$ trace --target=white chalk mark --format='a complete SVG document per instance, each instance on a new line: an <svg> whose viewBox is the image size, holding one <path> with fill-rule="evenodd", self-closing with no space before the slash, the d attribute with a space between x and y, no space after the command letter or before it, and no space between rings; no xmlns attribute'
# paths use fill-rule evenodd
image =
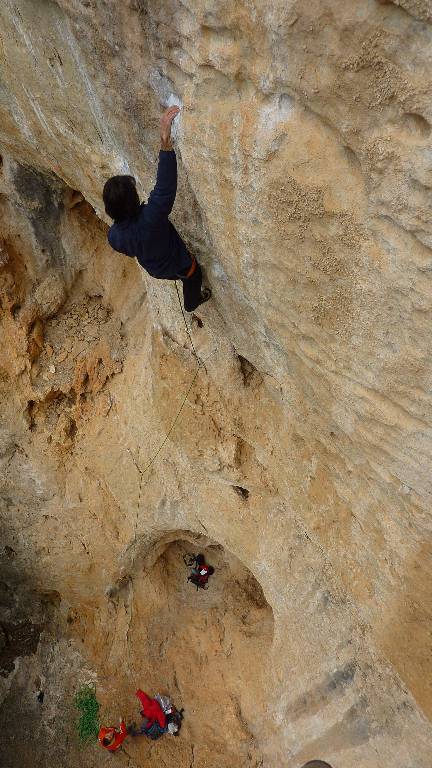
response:
<svg viewBox="0 0 432 768"><path fill-rule="evenodd" d="M165 76L157 69L153 69L150 73L149 78L149 83L158 98L161 105L165 107L179 106L181 110L183 106L182 101L175 93L172 85L169 79ZM180 121L181 113L179 113L173 121L171 134L174 141L180 137L180 130L181 126Z"/></svg>
<svg viewBox="0 0 432 768"><path fill-rule="evenodd" d="M57 143L58 141L58 137L54 133L48 123L39 104L38 104L36 99L30 90L28 90L23 84L22 87L37 118L44 129Z"/></svg>
<svg viewBox="0 0 432 768"><path fill-rule="evenodd" d="M24 112L16 99L15 95L9 94L10 98L11 98L10 107L9 107L14 120L16 124L21 131L23 135L32 146L36 147L38 143L29 126L28 125L25 113Z"/></svg>
<svg viewBox="0 0 432 768"><path fill-rule="evenodd" d="M18 34L19 38L23 41L25 46L30 53L36 64L37 62L37 55L33 47L30 35L25 28L19 16L16 6L8 0L7 0L10 11L9 11L11 20Z"/></svg>
<svg viewBox="0 0 432 768"><path fill-rule="evenodd" d="M72 55L75 65L79 73L87 95L87 100L90 111L95 121L96 127L104 143L108 149L113 149L115 145L111 134L107 127L107 122L101 108L84 63L81 57L80 51L76 44L76 40L70 28L67 20L63 23L57 22L57 27L61 36L68 46Z"/></svg>

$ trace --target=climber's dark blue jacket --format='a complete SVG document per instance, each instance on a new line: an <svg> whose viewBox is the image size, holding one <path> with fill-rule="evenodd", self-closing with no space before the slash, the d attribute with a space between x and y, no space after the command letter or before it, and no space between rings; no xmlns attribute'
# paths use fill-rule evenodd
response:
<svg viewBox="0 0 432 768"><path fill-rule="evenodd" d="M150 195L147 204L142 204L136 217L113 223L108 232L108 241L113 249L129 256L136 257L141 266L153 277L172 279L182 273L186 273L192 264L192 260L183 241L168 218L175 200L177 185L177 166L175 152L160 150L156 184Z"/></svg>

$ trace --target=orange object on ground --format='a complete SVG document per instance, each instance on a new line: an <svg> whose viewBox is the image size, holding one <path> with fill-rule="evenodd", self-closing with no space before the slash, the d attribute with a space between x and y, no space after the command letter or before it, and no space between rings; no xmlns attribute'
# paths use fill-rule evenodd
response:
<svg viewBox="0 0 432 768"><path fill-rule="evenodd" d="M127 736L128 735L125 722L123 719L120 724L120 729L113 727L101 727L98 736L98 740L102 747L103 747L109 751L115 751L120 748L120 747ZM111 743L107 745L103 744L104 738L114 736Z"/></svg>

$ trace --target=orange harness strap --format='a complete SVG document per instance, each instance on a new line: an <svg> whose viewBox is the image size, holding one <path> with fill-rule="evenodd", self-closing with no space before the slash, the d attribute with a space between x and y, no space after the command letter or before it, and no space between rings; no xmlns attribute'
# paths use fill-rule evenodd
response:
<svg viewBox="0 0 432 768"><path fill-rule="evenodd" d="M192 276L194 273L196 269L197 264L196 260L194 256L192 256L192 264L190 268L185 277L186 277L186 279Z"/></svg>

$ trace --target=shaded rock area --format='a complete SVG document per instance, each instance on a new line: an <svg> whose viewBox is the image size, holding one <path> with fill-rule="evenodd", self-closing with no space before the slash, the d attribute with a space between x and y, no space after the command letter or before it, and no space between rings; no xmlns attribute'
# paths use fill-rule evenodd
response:
<svg viewBox="0 0 432 768"><path fill-rule="evenodd" d="M431 547L431 143L432 7L429 0L323 0L221 1L7 0L0 7L0 743L2 768L57 765L61 768L109 764L113 758L94 744L83 753L77 742L73 696L82 683L95 682L105 725L139 717L135 688L168 694L186 713L180 738L126 740L117 760L136 766L295 768L319 759L336 768L430 768L432 748ZM180 186L172 218L190 248L201 260L214 298L186 320L200 364L196 360L172 282L150 280L132 259L115 254L107 245L101 188L112 173L133 173L143 198L152 188L156 168L160 106L175 101L183 105L176 136ZM197 592L187 580L183 554L202 551L215 568L208 592Z"/></svg>

